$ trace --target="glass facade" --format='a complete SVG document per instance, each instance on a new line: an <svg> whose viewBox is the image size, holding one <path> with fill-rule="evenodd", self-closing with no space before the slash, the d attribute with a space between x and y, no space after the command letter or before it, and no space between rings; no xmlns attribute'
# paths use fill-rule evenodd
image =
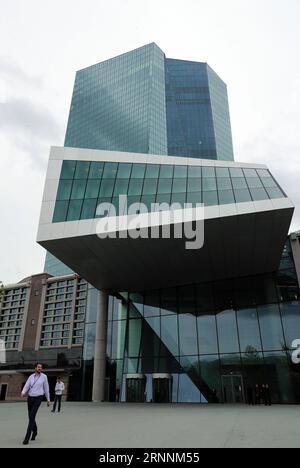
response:
<svg viewBox="0 0 300 468"><path fill-rule="evenodd" d="M226 85L206 64L168 59L154 42L145 46L76 72L75 81L64 146L150 154L183 156L210 159L233 160L232 141ZM90 216L95 206L94 188L90 187L83 207L77 197L67 208L70 219L75 218L82 211L83 219ZM44 271L54 275L69 274L72 270L47 252ZM205 193L203 202L207 204L217 204L216 193ZM63 213L67 205L66 200L61 200L58 219L63 219ZM232 201L232 193L225 192L220 195L222 200ZM79 182L72 195L79 197L83 187ZM247 191L241 191L239 197L248 201L249 195ZM193 192L188 201L199 200L199 194ZM164 202L172 192L163 192L160 197ZM180 203L184 197L180 191L174 198ZM152 202L153 194L145 195L146 204Z"/></svg>
<svg viewBox="0 0 300 468"><path fill-rule="evenodd" d="M171 59L166 59L165 65L166 71L166 103L167 117L168 151L169 155L206 159L234 160L228 100L226 85L206 63L202 63Z"/></svg>
<svg viewBox="0 0 300 468"><path fill-rule="evenodd" d="M81 70L77 72L74 87L65 141L65 146L73 147L180 156L209 159L234 160L228 102L226 85L206 63L168 59L156 44L152 43L145 46Z"/></svg>
<svg viewBox="0 0 300 468"><path fill-rule="evenodd" d="M247 388L266 383L270 384L272 401L276 403L300 403L300 372L291 360L291 342L300 336L300 295L289 242L287 242L278 272L267 275L201 284L195 284L156 291L117 294L109 296L109 311L107 349L107 380L106 399L113 401L135 401L213 403L219 402L240 403L246 400ZM166 58L154 43L79 71L77 71L64 146L231 161L234 159L226 85L207 64ZM130 202L143 202L149 207L151 203L203 203L207 206L282 198L286 196L267 170L202 166L185 166L89 162L85 161L64 161L58 190L53 222L95 218L97 204L105 201L113 203L117 209L118 195L127 195ZM91 399L97 307L97 291L87 284L84 297L73 297L73 309L78 319L68 336L68 285L49 287L43 319L40 356L49 366L72 365L71 352L78 367L81 354L75 349L56 350L46 348L65 346L69 343L83 345L81 399ZM70 273L70 269L48 253L44 270L54 275ZM0 337L9 335L5 307L0 317ZM36 354L24 352L25 361L36 360ZM10 359L19 363L19 359L13 350Z"/></svg>
<svg viewBox="0 0 300 468"><path fill-rule="evenodd" d="M234 160L233 149L229 109L227 91L226 85L212 69L208 64L207 66L207 74L210 93L211 107L215 140L217 159Z"/></svg>
<svg viewBox="0 0 300 468"><path fill-rule="evenodd" d="M167 154L164 63L164 53L153 43L119 56L86 68L77 72L75 82L65 141L65 146L72 147L134 152L138 153Z"/></svg>
<svg viewBox="0 0 300 468"><path fill-rule="evenodd" d="M204 203L206 206L281 198L286 196L271 175L269 171L264 169L251 169L199 166L184 166L132 163L72 161L68 160L63 163L53 218L53 222L69 221L83 219L91 219L97 217L96 211L99 204L105 202L112 203L120 215L125 214L119 211L119 195L128 195L128 204L142 202L150 209L153 203L177 203L182 206L186 203Z"/></svg>
<svg viewBox="0 0 300 468"><path fill-rule="evenodd" d="M164 398L171 402L193 402L197 403L218 402L232 403L246 402L249 385L253 390L255 385L270 384L272 403L299 403L300 385L298 367L291 362L291 342L300 337L300 294L293 264L288 262L290 247L288 242L283 255L283 264L278 273L252 277L185 286L148 292L124 294L110 298L107 353L109 361L109 374L113 388L110 392L111 398L128 401L128 378L133 374L143 380L145 389L144 401L159 401L156 389L158 377L162 388L165 379Z"/></svg>

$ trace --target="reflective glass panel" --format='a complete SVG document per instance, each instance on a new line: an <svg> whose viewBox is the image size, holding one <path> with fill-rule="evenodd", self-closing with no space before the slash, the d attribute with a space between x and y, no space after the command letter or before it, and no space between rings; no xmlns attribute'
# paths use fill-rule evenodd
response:
<svg viewBox="0 0 300 468"><path fill-rule="evenodd" d="M140 179L144 178L144 177L146 166L145 164L133 164L133 166L131 174L131 178L136 178Z"/></svg>
<svg viewBox="0 0 300 468"><path fill-rule="evenodd" d="M72 185L73 181L71 180L65 180L61 179L59 185L57 195L57 200L69 200L71 192Z"/></svg>
<svg viewBox="0 0 300 468"><path fill-rule="evenodd" d="M191 178L201 178L202 170L201 166L188 166L188 177Z"/></svg>
<svg viewBox="0 0 300 468"><path fill-rule="evenodd" d="M160 170L159 177L162 178L173 178L173 166L165 165L161 165Z"/></svg>
<svg viewBox="0 0 300 468"><path fill-rule="evenodd" d="M174 169L174 178L187 178L187 166L175 166Z"/></svg>
<svg viewBox="0 0 300 468"><path fill-rule="evenodd" d="M84 197L85 190L86 184L86 180L74 180L72 188L71 199L83 199Z"/></svg>
<svg viewBox="0 0 300 468"><path fill-rule="evenodd" d="M129 179L131 171L132 165L133 164L127 163L119 163L118 171L117 174L117 178L128 179Z"/></svg>
<svg viewBox="0 0 300 468"><path fill-rule="evenodd" d="M247 309L242 309L237 312L238 327L239 333L241 352L249 353L253 353L262 349L260 335L259 326L256 308L251 308Z"/></svg>
<svg viewBox="0 0 300 468"><path fill-rule="evenodd" d="M219 203L220 205L225 204L230 204L235 203L234 195L232 190L219 190L218 195L219 199Z"/></svg>
<svg viewBox="0 0 300 468"><path fill-rule="evenodd" d="M103 179L101 183L100 191L99 193L99 197L105 197L103 198L110 197L111 197L113 192L115 181L114 179Z"/></svg>
<svg viewBox="0 0 300 468"><path fill-rule="evenodd" d="M274 199L277 198L281 198L285 197L285 196L281 190L277 187L273 187L275 188L266 188L266 190L270 198Z"/></svg>
<svg viewBox="0 0 300 468"><path fill-rule="evenodd" d="M232 184L234 189L243 189L247 188L247 184L245 179L243 178L237 177L232 179Z"/></svg>
<svg viewBox="0 0 300 468"><path fill-rule="evenodd" d="M200 403L201 399L201 394L199 390L187 374L180 374L179 377L178 399L178 402Z"/></svg>
<svg viewBox="0 0 300 468"><path fill-rule="evenodd" d="M215 317L214 313L210 315L201 315L197 317L198 340L199 352L201 354L211 354L218 353L218 349L217 330Z"/></svg>
<svg viewBox="0 0 300 468"><path fill-rule="evenodd" d="M115 183L114 192L114 196L117 196L123 194L125 194L126 196L127 192L129 181L126 179L117 179Z"/></svg>
<svg viewBox="0 0 300 468"><path fill-rule="evenodd" d="M63 161L61 173L61 179L73 179L75 171L76 165L76 161L70 161L66 160L64 161Z"/></svg>
<svg viewBox="0 0 300 468"><path fill-rule="evenodd" d="M244 177L243 170L240 168L230 168L229 171L230 169L230 174L232 178L242 178Z"/></svg>
<svg viewBox="0 0 300 468"><path fill-rule="evenodd" d="M117 172L118 167L118 163L106 162L104 166L103 178L106 179L115 179Z"/></svg>
<svg viewBox="0 0 300 468"><path fill-rule="evenodd" d="M247 179L247 183L249 188L251 189L252 188L260 188L262 187L262 183L258 177L254 177Z"/></svg>
<svg viewBox="0 0 300 468"><path fill-rule="evenodd" d="M207 206L218 205L218 196L216 191L211 191L209 192L203 192L203 203Z"/></svg>
<svg viewBox="0 0 300 468"><path fill-rule="evenodd" d="M246 177L246 178L257 177L257 173L256 173L255 169L243 169L244 173Z"/></svg>
<svg viewBox="0 0 300 468"><path fill-rule="evenodd" d="M232 188L231 181L229 178L225 178L226 177L222 178L218 178L217 181L217 185L219 190L231 189Z"/></svg>
<svg viewBox="0 0 300 468"><path fill-rule="evenodd" d="M169 316L161 316L161 338L163 343L171 353L175 356L179 356L178 335L178 330L177 315L173 315Z"/></svg>
<svg viewBox="0 0 300 468"><path fill-rule="evenodd" d="M173 193L171 197L171 203L177 203L181 205L182 208L183 206L186 201L186 194L184 193Z"/></svg>
<svg viewBox="0 0 300 468"><path fill-rule="evenodd" d="M268 188L277 187L277 185L273 178L271 177L263 177L265 178L261 178L261 180L263 184L263 186Z"/></svg>
<svg viewBox="0 0 300 468"><path fill-rule="evenodd" d="M216 167L216 176L219 178L229 178L229 169L227 168Z"/></svg>
<svg viewBox="0 0 300 468"><path fill-rule="evenodd" d="M147 195L156 194L157 184L157 179L153 179L145 179L144 181L143 190L143 194Z"/></svg>
<svg viewBox="0 0 300 468"><path fill-rule="evenodd" d="M138 178L134 179L131 179L130 182L128 191L128 195L141 195L142 191L143 183L143 179L139 179Z"/></svg>
<svg viewBox="0 0 300 468"><path fill-rule="evenodd" d="M193 178L188 180L188 186L187 191L190 192L201 192L201 178Z"/></svg>
<svg viewBox="0 0 300 468"><path fill-rule="evenodd" d="M82 161L77 161L76 166L74 178L77 179L86 179L88 176L89 172L90 162Z"/></svg>
<svg viewBox="0 0 300 468"><path fill-rule="evenodd" d="M265 190L266 189L260 188L252 188L254 189L250 189L251 195L254 201L264 200L269 198Z"/></svg>
<svg viewBox="0 0 300 468"><path fill-rule="evenodd" d="M160 194L167 194L171 193L172 183L172 179L160 178L159 180L157 192Z"/></svg>
<svg viewBox="0 0 300 468"><path fill-rule="evenodd" d="M97 199L85 199L83 202L83 204L81 214L81 219L93 219L95 215L96 206L97 202Z"/></svg>
<svg viewBox="0 0 300 468"><path fill-rule="evenodd" d="M100 185L100 181L96 179L90 179L92 180L88 180L86 188L85 197L86 198L98 198L99 189Z"/></svg>
<svg viewBox="0 0 300 468"><path fill-rule="evenodd" d="M55 205L55 208L53 218L53 222L60 222L65 221L67 213L69 203L68 199L67 201L57 201Z"/></svg>
<svg viewBox="0 0 300 468"><path fill-rule="evenodd" d="M215 168L213 167L202 167L202 177L203 179L210 178L215 178Z"/></svg>
<svg viewBox="0 0 300 468"><path fill-rule="evenodd" d="M180 314L178 318L179 332L180 354L189 355L194 355L198 354L197 337L196 317L194 315L186 314Z"/></svg>
<svg viewBox="0 0 300 468"><path fill-rule="evenodd" d="M240 189L238 190L234 190L234 192L236 203L247 202L252 201L252 199L250 193L248 189Z"/></svg>
<svg viewBox="0 0 300 468"><path fill-rule="evenodd" d="M146 168L146 173L145 177L149 179L152 178L156 179L157 177L158 179L159 171L159 165L147 165Z"/></svg>
<svg viewBox="0 0 300 468"><path fill-rule="evenodd" d="M236 315L234 310L226 310L217 314L217 324L219 340L220 353L232 353L239 352L238 336L237 332Z"/></svg>
<svg viewBox="0 0 300 468"><path fill-rule="evenodd" d="M263 348L263 350L277 350L284 349L285 345L279 310L279 306L276 304L272 305L266 305L258 307L258 313L261 332Z"/></svg>
<svg viewBox="0 0 300 468"><path fill-rule="evenodd" d="M172 192L175 193L182 193L186 192L186 179L174 179L173 181Z"/></svg>
<svg viewBox="0 0 300 468"><path fill-rule="evenodd" d="M93 161L90 166L89 177L91 179L100 179L102 176L104 163L103 162L99 162Z"/></svg>
<svg viewBox="0 0 300 468"><path fill-rule="evenodd" d="M259 176L262 177L270 177L270 174L268 170L264 169L258 169L256 170Z"/></svg>
<svg viewBox="0 0 300 468"><path fill-rule="evenodd" d="M295 302L282 303L280 306L281 314L283 325L286 340L286 344L290 350L292 348L292 344L294 340L300 339L300 301L293 301Z"/></svg>
<svg viewBox="0 0 300 468"><path fill-rule="evenodd" d="M202 180L203 187L203 191L213 191L217 189L216 183L216 179L214 178L206 178Z"/></svg>
<svg viewBox="0 0 300 468"><path fill-rule="evenodd" d="M202 199L201 192L191 192L193 193L188 192L187 195L187 203L193 203L193 204L197 203L201 203Z"/></svg>
<svg viewBox="0 0 300 468"><path fill-rule="evenodd" d="M81 208L82 206L83 200L71 200L69 204L67 219L67 221L77 220L80 219Z"/></svg>

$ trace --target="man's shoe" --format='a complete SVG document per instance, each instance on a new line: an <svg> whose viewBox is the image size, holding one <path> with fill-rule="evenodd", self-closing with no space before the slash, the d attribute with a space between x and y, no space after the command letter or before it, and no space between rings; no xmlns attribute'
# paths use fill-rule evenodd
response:
<svg viewBox="0 0 300 468"><path fill-rule="evenodd" d="M24 439L22 444L24 445L28 445L29 444L29 440L28 439Z"/></svg>
<svg viewBox="0 0 300 468"><path fill-rule="evenodd" d="M31 439L33 441L36 439L37 433L33 433Z"/></svg>

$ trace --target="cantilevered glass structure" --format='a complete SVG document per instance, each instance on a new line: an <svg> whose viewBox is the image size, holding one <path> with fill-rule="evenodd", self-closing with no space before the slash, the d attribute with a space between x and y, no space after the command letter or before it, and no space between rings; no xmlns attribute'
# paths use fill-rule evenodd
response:
<svg viewBox="0 0 300 468"><path fill-rule="evenodd" d="M76 74L64 146L68 147L96 149L147 154L168 155L206 159L234 160L233 152L230 119L226 85L206 63L167 59L162 51L154 42L113 58L80 70ZM48 253L46 258L45 271L54 275L71 273L71 270ZM215 195L207 194L208 198Z"/></svg>
<svg viewBox="0 0 300 468"><path fill-rule="evenodd" d="M243 403L256 385L269 384L272 390L272 400L277 403L300 402L299 373L291 358L293 340L299 338L300 328L299 286L288 234L294 206L267 166L234 162L229 111L226 85L207 63L166 58L162 51L153 43L77 72L64 147L51 149L39 225L38 242L48 250L46 270L55 275L74 271L88 282L88 291L83 344L82 398L96 400L154 402ZM138 203L155 213L162 211L159 204L176 204L179 211L188 203L192 207L201 206L204 225L204 242L200 249L186 249L186 239L175 236L177 226L192 227L201 218L169 222L170 234L168 238L148 236L151 225L142 225L138 239L124 236L129 229L113 223L108 237L99 237L99 220L128 219L128 214L119 198L127 196L127 204ZM104 202L110 207L104 214L99 208ZM156 227L163 228L159 216Z"/></svg>

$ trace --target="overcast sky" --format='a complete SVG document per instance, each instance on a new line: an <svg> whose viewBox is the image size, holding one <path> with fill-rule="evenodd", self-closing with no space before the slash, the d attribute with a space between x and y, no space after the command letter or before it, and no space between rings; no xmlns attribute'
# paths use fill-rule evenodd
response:
<svg viewBox="0 0 300 468"><path fill-rule="evenodd" d="M236 161L266 163L294 202L297 208L291 230L300 230L300 147L299 134L300 112L300 0L292 0L72 0L1 0L0 33L0 150L1 166L0 201L1 219L0 242L0 279L6 283L19 281L25 276L43 271L45 251L35 243L44 181L50 146L63 144L75 73L79 69L115 56L154 41L165 53L167 57L208 62L227 84Z"/></svg>

